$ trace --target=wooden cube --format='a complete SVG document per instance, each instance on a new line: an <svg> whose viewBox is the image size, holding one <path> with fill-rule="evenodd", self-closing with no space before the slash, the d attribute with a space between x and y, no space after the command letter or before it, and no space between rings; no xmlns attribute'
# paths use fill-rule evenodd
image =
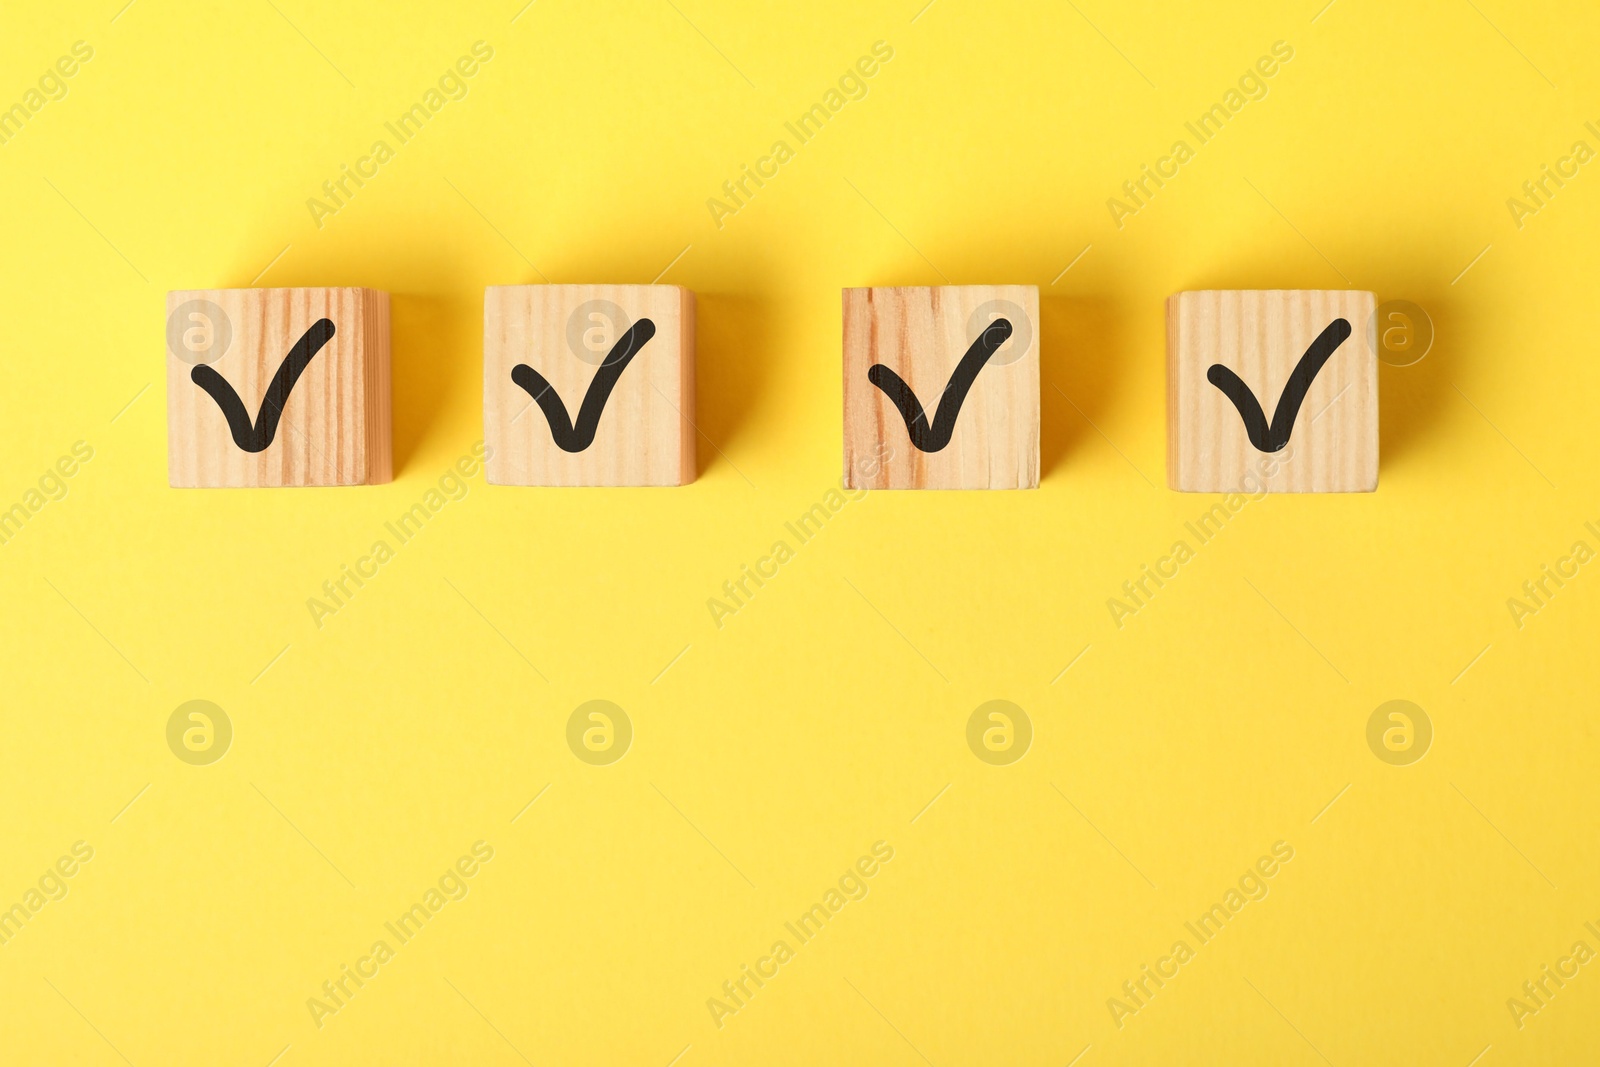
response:
<svg viewBox="0 0 1600 1067"><path fill-rule="evenodd" d="M485 441L490 446L486 478L492 484L554 486L676 486L692 482L696 476L694 351L695 295L682 287L650 285L519 285L486 289L484 341Z"/></svg>
<svg viewBox="0 0 1600 1067"><path fill-rule="evenodd" d="M364 288L180 290L168 293L167 344L169 483L175 487L339 486L382 483L392 479L390 391L390 305L388 293Z"/></svg>
<svg viewBox="0 0 1600 1067"><path fill-rule="evenodd" d="M1367 291L1182 291L1167 302L1168 399L1168 484L1171 489L1196 492L1365 492L1377 489L1379 447L1377 358L1374 332L1375 296Z"/></svg>
<svg viewBox="0 0 1600 1067"><path fill-rule="evenodd" d="M939 286L843 289L843 382L844 479L850 488L973 489L1037 488L1039 476L1039 336L1038 289L1033 286Z"/></svg>

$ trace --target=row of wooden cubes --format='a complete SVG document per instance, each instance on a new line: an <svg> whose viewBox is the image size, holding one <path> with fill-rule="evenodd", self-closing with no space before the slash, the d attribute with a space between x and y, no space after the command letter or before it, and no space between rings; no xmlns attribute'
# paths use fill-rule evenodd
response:
<svg viewBox="0 0 1600 1067"><path fill-rule="evenodd" d="M370 485L391 479L389 294L361 288L184 291L168 294L169 474L174 487ZM532 285L488 288L484 300L484 420L488 480L494 484L560 486L683 485L695 478L694 293L671 285ZM1378 435L1374 296L1360 291L1205 291L1178 293L1167 302L1168 482L1181 491L1372 491L1377 484ZM1032 488L1039 484L1039 291L1033 286L853 288L843 291L844 482L851 488Z"/></svg>

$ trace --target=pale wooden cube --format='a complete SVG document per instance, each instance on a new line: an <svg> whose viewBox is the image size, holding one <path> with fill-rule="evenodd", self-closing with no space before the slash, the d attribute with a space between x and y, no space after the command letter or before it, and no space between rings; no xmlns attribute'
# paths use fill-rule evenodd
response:
<svg viewBox="0 0 1600 1067"><path fill-rule="evenodd" d="M694 348L695 294L681 287L650 285L522 285L489 287L485 296L484 369L484 415L488 481L493 484L535 486L679 486L696 477Z"/></svg>
<svg viewBox="0 0 1600 1067"><path fill-rule="evenodd" d="M1194 291L1175 294L1167 302L1168 398L1168 484L1173 490L1197 492L1370 492L1377 487L1379 455L1378 380L1374 327L1375 295L1367 291Z"/></svg>
<svg viewBox="0 0 1600 1067"><path fill-rule="evenodd" d="M168 294L167 366L169 481L173 487L345 486L388 482L392 477L390 377L390 302L388 293L364 288L179 290Z"/></svg>
<svg viewBox="0 0 1600 1067"><path fill-rule="evenodd" d="M849 488L970 489L1037 488L1039 479L1039 323L1037 286L950 286L853 288L843 290L843 384L844 480Z"/></svg>

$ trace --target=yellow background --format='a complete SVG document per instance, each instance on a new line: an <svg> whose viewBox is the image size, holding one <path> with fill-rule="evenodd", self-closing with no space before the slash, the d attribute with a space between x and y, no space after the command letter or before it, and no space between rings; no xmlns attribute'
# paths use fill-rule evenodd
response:
<svg viewBox="0 0 1600 1067"><path fill-rule="evenodd" d="M1177 5L1156 2L731 4L712 0L425 4L10 4L0 38L0 102L16 101L79 39L96 54L0 153L5 339L0 395L0 503L9 506L80 439L95 455L0 552L0 906L10 906L78 839L96 855L0 954L0 1062L20 1064L781 1063L1071 1063L1592 1063L1600 1028L1600 968L1592 963L1519 1031L1505 1002L1600 921L1594 709L1600 576L1587 567L1519 630L1505 603L1597 521L1593 296L1600 175L1585 169L1519 229L1505 203L1600 118L1592 8L1485 0ZM1165 490L1164 297L1186 287L1351 287L1425 306L1439 339L1419 365L1381 368L1382 467L1377 495L1274 497L1250 505L1121 630L1105 603L1216 500ZM698 292L700 479L670 491L470 488L319 630L304 605L481 437L481 308L487 284L652 281ZM720 631L705 604L833 485L840 469L840 287L1031 283L1041 287L1043 487L1032 493L880 493L850 504ZM381 488L183 492L167 488L162 334L167 289L365 284L393 293L396 481ZM705 1005L879 839L896 850L871 887L719 1030ZM305 1004L480 838L496 856L345 1008L316 1027ZM1280 39L1295 57L1144 209L1117 228L1105 204ZM747 206L717 227L705 203L881 39L895 57ZM1138 1014L1115 1026L1106 1004L1280 839L1296 858ZM305 204L480 39L495 58L320 230ZM965 745L967 716L995 697L1017 702L1034 722L1032 751L1009 768L982 764ZM626 708L636 736L620 763L588 767L565 747L567 715L594 697ZM1426 709L1437 735L1421 763L1386 766L1364 740L1372 709L1401 697ZM189 767L166 748L167 716L195 697L225 708L236 735L220 763Z"/></svg>

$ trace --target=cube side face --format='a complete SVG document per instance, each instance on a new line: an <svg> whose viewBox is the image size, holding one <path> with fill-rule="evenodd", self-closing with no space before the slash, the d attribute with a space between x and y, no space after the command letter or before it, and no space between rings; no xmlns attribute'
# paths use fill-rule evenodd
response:
<svg viewBox="0 0 1600 1067"><path fill-rule="evenodd" d="M365 290L365 334L373 357L367 361L368 372L364 377L368 417L365 421L368 461L367 484L383 484L393 480L392 432L391 305L390 294L384 291Z"/></svg>
<svg viewBox="0 0 1600 1067"><path fill-rule="evenodd" d="M1180 354L1179 334L1182 294L1174 294L1168 298L1165 304L1167 356L1166 360L1168 429L1167 438L1167 483L1169 489L1183 491L1180 482L1180 456L1178 446L1181 436L1179 426L1180 395L1178 389L1180 378L1179 358Z"/></svg>
<svg viewBox="0 0 1600 1067"><path fill-rule="evenodd" d="M1204 492L1368 492L1376 489L1378 473L1378 399L1377 360L1373 327L1377 299L1368 291L1188 291L1171 296L1167 305L1168 359L1168 485L1176 491ZM1212 365L1222 365L1246 384L1269 424L1274 419L1284 390L1308 349L1329 326L1343 318L1351 331L1318 371L1296 412L1287 446L1276 452L1261 451L1252 443L1243 417L1228 396L1207 378Z"/></svg>
<svg viewBox="0 0 1600 1067"><path fill-rule="evenodd" d="M871 489L1008 489L1037 487L1039 464L1039 336L1038 289L1032 286L862 287L842 290L844 479L847 487ZM1001 316L1012 322L1013 332L978 373L960 407L949 442L937 451L923 451L913 443L904 418L890 397L868 379L870 368L882 363L912 389L930 424L935 422L953 373L975 340Z"/></svg>
<svg viewBox="0 0 1600 1067"><path fill-rule="evenodd" d="M491 484L533 486L679 486L693 481L696 473L694 429L694 293L681 287L645 285L531 285L490 287L485 292L484 375L484 414L488 480ZM564 450L534 395L513 380L513 369L524 363L546 380L576 430L586 397L606 357L628 328L648 318L656 329L620 374L599 416L592 441L575 453Z"/></svg>
<svg viewBox="0 0 1600 1067"><path fill-rule="evenodd" d="M389 384L389 294L360 288L306 288L175 291L168 294L167 372L169 483L175 487L349 486L387 481L392 475ZM269 444L253 453L238 445L222 406L193 379L197 366L208 366L233 393L252 427L260 427L270 384L301 339L323 318L333 322L334 333L313 355L288 392Z"/></svg>

